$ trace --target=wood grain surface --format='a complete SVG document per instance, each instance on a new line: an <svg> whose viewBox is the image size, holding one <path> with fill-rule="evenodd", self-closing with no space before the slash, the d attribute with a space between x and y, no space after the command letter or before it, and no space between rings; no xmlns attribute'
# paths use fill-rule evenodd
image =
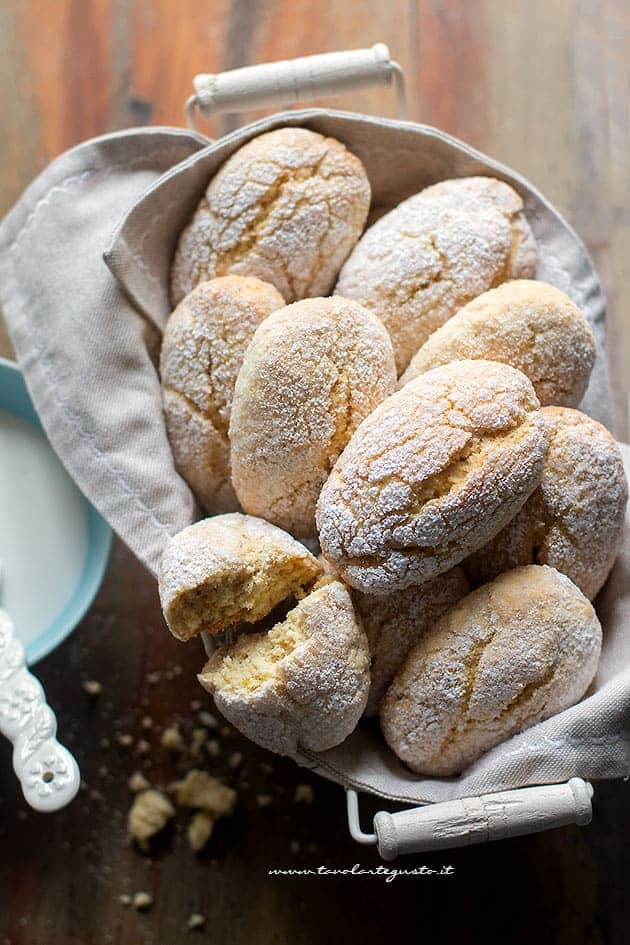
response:
<svg viewBox="0 0 630 945"><path fill-rule="evenodd" d="M630 865L628 785L621 783L597 786L592 825L447 854L404 859L397 867L455 865L452 878L400 877L389 883L378 877L273 877L268 868L377 867L374 850L355 846L346 834L343 792L284 761L271 759L232 732L219 735L220 756L202 755L201 765L233 782L239 791L238 812L218 825L204 855L193 855L186 840L187 817L181 812L149 857L131 846L125 833L129 775L141 769L154 784L166 785L194 762L188 753L170 753L159 743L164 727L178 723L188 743L196 726L200 648L177 645L164 631L154 582L118 543L97 602L72 637L38 667L66 740L80 759L85 785L73 807L55 816L36 815L25 808L11 774L8 744L0 745L0 945L164 945L195 940L222 943L374 942L411 935L439 942L461 939L519 943L622 943L629 940L625 886ZM620 430L627 438L626 405L630 382L629 174L630 8L626 0L318 0L0 0L0 211L5 212L32 178L58 153L84 139L113 129L146 123L181 124L192 76L261 61L386 42L406 70L411 117L441 127L521 171L557 204L591 249L609 297L609 347ZM392 91L380 88L338 100L340 108L394 115ZM143 914L119 902L119 896L143 890L155 897L153 907ZM253 116L218 116L207 128L215 137ZM313 804L294 800L296 785L313 785ZM81 686L89 678L103 682L103 694L91 699ZM207 917L203 931L186 930L192 911ZM0 353L11 353L9 338L0 332ZM369 798L365 803L366 824L377 806Z"/></svg>

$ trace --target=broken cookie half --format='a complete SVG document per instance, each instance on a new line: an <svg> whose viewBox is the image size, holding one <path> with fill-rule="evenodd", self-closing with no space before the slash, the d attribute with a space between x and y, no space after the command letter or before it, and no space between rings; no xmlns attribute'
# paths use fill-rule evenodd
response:
<svg viewBox="0 0 630 945"><path fill-rule="evenodd" d="M307 548L281 529L253 516L231 513L205 519L186 528L173 537L166 546L160 566L159 583L160 600L166 621L172 634L183 642L203 631L216 634L241 623L252 624L264 618L281 602L314 582L321 572L321 566Z"/></svg>
<svg viewBox="0 0 630 945"><path fill-rule="evenodd" d="M170 541L163 555L159 578L161 603L170 631L184 641L203 631L216 635L229 631L200 674L199 681L214 697L217 707L232 724L254 742L280 754L294 754L298 748L324 750L340 743L353 731L365 708L370 682L368 640L357 620L349 593L341 582L321 577L322 566L308 549L277 527L254 517L235 513L213 517L186 528Z"/></svg>

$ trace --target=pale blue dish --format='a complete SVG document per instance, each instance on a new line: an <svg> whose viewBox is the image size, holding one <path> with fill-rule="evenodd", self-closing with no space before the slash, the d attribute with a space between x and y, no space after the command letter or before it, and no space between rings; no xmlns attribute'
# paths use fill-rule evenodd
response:
<svg viewBox="0 0 630 945"><path fill-rule="evenodd" d="M82 570L73 592L62 611L26 646L27 662L32 665L47 655L67 637L83 617L93 600L102 582L112 544L112 530L88 501L84 499L88 535L87 550ZM20 371L16 364L0 357L0 408L32 424L41 432L42 428Z"/></svg>

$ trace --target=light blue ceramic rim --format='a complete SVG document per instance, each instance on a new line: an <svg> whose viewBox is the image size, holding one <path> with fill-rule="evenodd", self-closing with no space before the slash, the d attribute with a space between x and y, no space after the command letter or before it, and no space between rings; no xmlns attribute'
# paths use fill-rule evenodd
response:
<svg viewBox="0 0 630 945"><path fill-rule="evenodd" d="M94 599L103 579L112 543L112 530L89 502L84 498L88 528L88 545L86 557L81 575L72 595L64 608L46 628L26 647L26 657L29 664L33 664L47 655L65 639L79 623ZM21 372L15 363L0 357L0 407L42 429Z"/></svg>

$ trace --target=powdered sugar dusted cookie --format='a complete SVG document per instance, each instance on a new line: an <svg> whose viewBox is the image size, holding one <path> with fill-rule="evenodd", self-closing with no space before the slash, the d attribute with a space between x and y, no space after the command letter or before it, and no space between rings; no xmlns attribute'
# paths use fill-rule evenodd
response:
<svg viewBox="0 0 630 945"><path fill-rule="evenodd" d="M606 581L621 545L628 494L628 487L620 450L612 436L602 425L576 410L557 407L546 407L540 412L549 434L549 449L539 486L513 520L489 543L463 563L474 585L490 580L503 571L524 564L548 564L567 575L592 600Z"/></svg>
<svg viewBox="0 0 630 945"><path fill-rule="evenodd" d="M546 283L533 280L514 280L487 292L471 301L432 334L412 359L401 379L401 385L435 367L456 360L481 358L506 363L522 371L531 380L540 403L575 407L581 400L586 390L596 354L595 338L586 317L566 294Z"/></svg>
<svg viewBox="0 0 630 945"><path fill-rule="evenodd" d="M171 293L173 304L177 303L201 281L228 274L256 276L275 285L287 302L310 296L326 295L331 290L340 268L364 227L370 203L370 186L362 163L338 141L303 128L281 128L256 137L240 148L227 160L210 182L194 216L181 235L174 257L171 274Z"/></svg>
<svg viewBox="0 0 630 945"><path fill-rule="evenodd" d="M452 363L421 375L386 400L360 425L334 467L320 495L317 514L322 552L351 586L366 592L382 594L420 584L453 567L495 535L516 514L539 482L547 447L546 433L538 418L538 402L530 382L522 373L506 365L494 362L469 360Z"/></svg>
<svg viewBox="0 0 630 945"><path fill-rule="evenodd" d="M300 748L318 751L333 747L345 739L355 727L365 707L369 685L369 656L367 640L356 620L349 594L340 582L331 581L316 589L297 604L282 622L268 632L241 635L232 645L219 648L211 657L199 677L201 684L213 695L218 709L240 731L257 744L280 754L293 754Z"/></svg>
<svg viewBox="0 0 630 945"><path fill-rule="evenodd" d="M209 512L233 511L239 507L231 484L228 431L234 385L245 351L261 321L285 303L275 287L258 279L239 276L227 276L202 283L182 301L168 319L161 348L160 367L164 411L167 430L177 469L191 487L201 505Z"/></svg>
<svg viewBox="0 0 630 945"><path fill-rule="evenodd" d="M245 512L266 518L294 534L307 537L315 535L315 508L319 494L336 460L360 422L396 388L396 374L390 338L378 318L356 303L338 297L304 300L277 311L259 326L244 358L234 393L230 430L233 487Z"/></svg>
<svg viewBox="0 0 630 945"><path fill-rule="evenodd" d="M524 214L522 199L508 184L488 177L471 177L440 182L407 199L372 225L357 244L341 271L335 291L345 297L355 299L373 311L382 319L392 338L399 374L405 369L414 354L435 330L471 299L506 280L531 277L535 274L536 256L535 242Z"/></svg>
<svg viewBox="0 0 630 945"><path fill-rule="evenodd" d="M264 521L250 516L233 513L202 520L184 529L168 541L161 561L159 577L160 598L165 619L173 635L181 640L186 640L203 631L218 633L238 623L254 623L269 614L278 603L315 581L322 569L316 558L302 545L280 529Z"/></svg>
<svg viewBox="0 0 630 945"><path fill-rule="evenodd" d="M430 776L452 776L462 771L490 749L512 735L575 704L583 696L596 671L601 645L601 627L591 604L567 577L549 567L529 566L510 571L466 596L425 633L392 683L381 706L381 728L390 747L413 771Z"/></svg>

